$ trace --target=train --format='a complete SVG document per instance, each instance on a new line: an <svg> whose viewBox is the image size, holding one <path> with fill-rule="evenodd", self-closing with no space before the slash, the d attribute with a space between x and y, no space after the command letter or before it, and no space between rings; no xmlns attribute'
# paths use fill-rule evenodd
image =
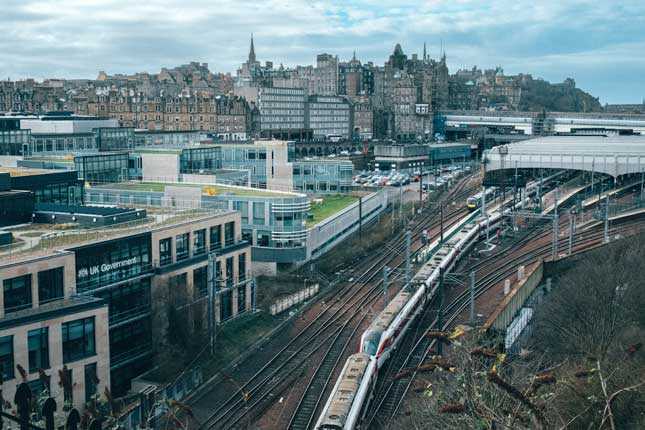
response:
<svg viewBox="0 0 645 430"><path fill-rule="evenodd" d="M349 357L338 378L322 414L315 428L322 430L334 430L355 429L364 417L376 380L376 359L368 354L362 353L356 353Z"/></svg>
<svg viewBox="0 0 645 430"><path fill-rule="evenodd" d="M346 363L316 423L315 430L357 430L367 411L372 397L379 370L394 351L409 327L436 293L442 270L445 274L461 259L487 230L494 229L503 216L497 211L485 221L476 219L476 214L471 215L460 227L456 226L449 230L443 244L437 240L427 247L433 252L431 257L421 268L412 279L392 300L363 333L360 338L359 351L351 356ZM537 192L539 184L535 182L527 186L527 197ZM558 178L558 173L546 179L551 180ZM495 189L488 189L486 198L489 192L494 196ZM508 214L509 208L502 211ZM520 208L521 203L515 205Z"/></svg>
<svg viewBox="0 0 645 430"><path fill-rule="evenodd" d="M466 201L466 206L470 211L474 211L478 209L482 206L483 202L484 191L483 191L467 198ZM490 201L496 197L497 193L497 189L494 187L490 187L485 190L486 200Z"/></svg>

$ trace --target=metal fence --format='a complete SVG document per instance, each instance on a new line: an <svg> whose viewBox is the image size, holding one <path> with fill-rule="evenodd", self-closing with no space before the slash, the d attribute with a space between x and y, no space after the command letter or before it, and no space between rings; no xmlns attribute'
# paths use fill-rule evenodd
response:
<svg viewBox="0 0 645 430"><path fill-rule="evenodd" d="M291 307L304 301L316 294L319 290L319 284L315 284L302 289L295 293L291 294L285 298L278 300L270 306L270 311L271 315L276 315L283 312Z"/></svg>

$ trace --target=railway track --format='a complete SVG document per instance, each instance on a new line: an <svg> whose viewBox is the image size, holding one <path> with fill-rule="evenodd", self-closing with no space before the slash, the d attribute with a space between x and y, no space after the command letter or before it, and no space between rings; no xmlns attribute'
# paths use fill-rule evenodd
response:
<svg viewBox="0 0 645 430"><path fill-rule="evenodd" d="M337 290L334 300L327 306L261 368L253 373L248 369L241 369L236 378L247 381L241 386L232 381L228 384L233 394L214 411L200 427L204 429L248 427L257 416L274 402L276 398L297 375L306 362L320 350L325 351L315 374L320 376L310 381L310 399L319 388L325 389L328 379L358 327L367 314L360 313L360 309L369 309L381 295L379 282L369 285L381 272L381 268L401 256L404 250L401 244L404 232L391 240L383 252L363 264L369 264L357 279L341 290ZM411 225L414 241L419 241L424 229L436 227L437 222L432 220L431 215L439 211L430 211L422 220ZM443 197L444 200L456 199L469 181L466 177ZM445 216L449 219L453 215L461 213L461 208ZM397 267L403 263L399 260Z"/></svg>
<svg viewBox="0 0 645 430"><path fill-rule="evenodd" d="M407 349L400 348L393 360L397 362L385 371L383 378L384 383L375 391L375 398L368 414L366 428L373 429L387 428L398 411L414 379L416 371L407 376L401 372L407 369L415 369L426 360L436 341L425 336L428 330L438 329L438 319L429 317L436 312L428 310L420 317L420 322L411 340L405 339L405 345L413 344L407 355L401 353ZM483 275L476 283L475 298L480 297L504 279L512 275L519 265L531 264L541 258L549 257L551 250L551 243L541 244L535 242L540 236L547 238L551 231L542 231L535 234L529 234L509 250L503 251L503 255L511 254L511 259L505 259L501 264L490 266L491 260L498 259L499 255L494 256L469 267L472 269L485 268ZM602 245L604 241L604 232L597 226L590 230L578 232L574 235L573 253L583 252ZM470 298L468 289L453 300L444 310L447 319L440 329L446 329L468 308ZM633 231L638 221L626 221L611 228L612 234L625 234ZM560 238L559 245L565 245L569 238ZM398 378L393 377L398 374L405 375Z"/></svg>

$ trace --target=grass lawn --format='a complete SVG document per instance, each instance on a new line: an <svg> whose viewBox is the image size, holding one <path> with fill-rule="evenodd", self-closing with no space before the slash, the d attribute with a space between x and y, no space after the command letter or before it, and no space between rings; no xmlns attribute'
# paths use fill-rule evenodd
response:
<svg viewBox="0 0 645 430"><path fill-rule="evenodd" d="M358 201L359 197L351 195L327 195L318 197L324 201L317 204L312 201L309 215L313 216L312 220L308 219L306 225L309 227L313 226L355 202Z"/></svg>
<svg viewBox="0 0 645 430"><path fill-rule="evenodd" d="M292 198L292 195L283 193L254 189L237 188L220 185L207 185L201 186L204 194L208 188L216 190L217 194L230 194L242 196L272 197L277 198L283 197L288 198ZM111 184L105 187L106 188L120 189L142 191L164 192L166 186L191 187L189 188L201 187L197 184L171 183L136 182L125 182L123 183Z"/></svg>

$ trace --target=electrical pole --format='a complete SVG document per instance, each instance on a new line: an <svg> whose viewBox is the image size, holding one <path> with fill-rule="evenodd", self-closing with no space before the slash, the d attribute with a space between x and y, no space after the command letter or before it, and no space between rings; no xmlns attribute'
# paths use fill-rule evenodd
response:
<svg viewBox="0 0 645 430"><path fill-rule="evenodd" d="M442 332L443 328L443 316L444 294L444 268L442 267L440 268L439 287L439 291L440 297L438 314L437 321L437 329ZM437 347L438 355L442 355L442 343L439 338L437 341Z"/></svg>
<svg viewBox="0 0 645 430"><path fill-rule="evenodd" d="M569 257L572 253L573 240L574 228L574 222L575 220L573 214L570 213L569 222L569 231L568 252Z"/></svg>
<svg viewBox="0 0 645 430"><path fill-rule="evenodd" d="M558 193L558 189L556 186L555 193L554 205L553 226L553 237L552 254L552 258L554 262L556 258L558 251Z"/></svg>
<svg viewBox="0 0 645 430"><path fill-rule="evenodd" d="M216 253L208 253L207 279L208 299L208 322L209 346L210 354L214 356L215 348L216 333L215 328L215 294L216 272Z"/></svg>
<svg viewBox="0 0 645 430"><path fill-rule="evenodd" d="M419 186L419 192L420 208L422 208L423 204L423 163L421 163L420 173Z"/></svg>
<svg viewBox="0 0 645 430"><path fill-rule="evenodd" d="M606 200L605 214L604 233L604 239L605 243L609 243L609 193L607 193Z"/></svg>
<svg viewBox="0 0 645 430"><path fill-rule="evenodd" d="M440 209L440 244L444 243L443 242L444 236L444 225L443 208L443 204L441 204Z"/></svg>
<svg viewBox="0 0 645 430"><path fill-rule="evenodd" d="M403 196L402 189L402 183L400 183L399 186L399 222L402 222L402 194Z"/></svg>
<svg viewBox="0 0 645 430"><path fill-rule="evenodd" d="M407 285L410 281L411 277L411 266L410 255L411 237L411 233L408 229L406 232L405 239L405 243L406 247L405 249L406 265L405 278L405 282Z"/></svg>
<svg viewBox="0 0 645 430"><path fill-rule="evenodd" d="M475 320L475 283L476 285L475 276L475 272L471 271L470 275L470 279L471 283L470 284L470 325L474 324Z"/></svg>
<svg viewBox="0 0 645 430"><path fill-rule="evenodd" d="M384 310L387 305L387 298L388 280L389 268L386 266L384 266L383 271L383 284L384 304Z"/></svg>

